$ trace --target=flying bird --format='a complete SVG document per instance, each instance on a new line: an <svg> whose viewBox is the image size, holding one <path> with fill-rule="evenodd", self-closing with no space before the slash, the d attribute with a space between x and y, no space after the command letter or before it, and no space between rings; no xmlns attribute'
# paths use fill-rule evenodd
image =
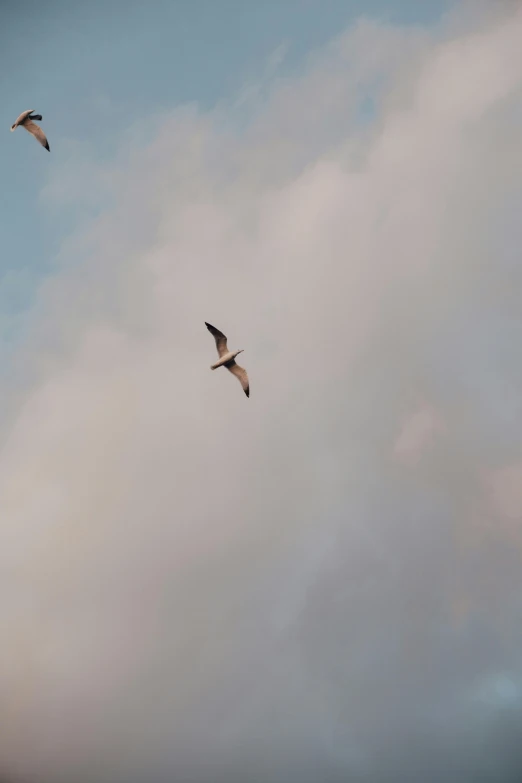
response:
<svg viewBox="0 0 522 783"><path fill-rule="evenodd" d="M227 338L224 334L209 323L205 322L206 327L214 337L219 357L219 361L212 365L210 369L214 370L221 366L225 366L230 372L238 378L247 397L249 397L249 380L246 370L236 363L235 357L244 350L228 351Z"/></svg>
<svg viewBox="0 0 522 783"><path fill-rule="evenodd" d="M42 129L33 121L35 120L42 121L42 115L33 115L33 110L27 110L22 113L11 127L11 131L14 131L17 127L22 126L37 139L40 144L47 150L51 151L46 137Z"/></svg>

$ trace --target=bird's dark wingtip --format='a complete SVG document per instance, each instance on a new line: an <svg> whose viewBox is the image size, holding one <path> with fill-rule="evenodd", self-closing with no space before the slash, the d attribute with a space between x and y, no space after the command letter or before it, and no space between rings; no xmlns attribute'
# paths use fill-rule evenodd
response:
<svg viewBox="0 0 522 783"><path fill-rule="evenodd" d="M249 398L250 394L250 391L248 387L245 391L246 396Z"/></svg>

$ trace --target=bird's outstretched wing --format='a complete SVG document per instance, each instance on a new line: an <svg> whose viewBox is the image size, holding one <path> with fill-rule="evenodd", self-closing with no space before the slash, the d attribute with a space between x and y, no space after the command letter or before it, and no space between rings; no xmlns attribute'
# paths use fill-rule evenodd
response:
<svg viewBox="0 0 522 783"><path fill-rule="evenodd" d="M44 148L50 151L50 148L45 134L40 126L39 126L30 119L28 119L23 123L23 127L35 137Z"/></svg>
<svg viewBox="0 0 522 783"><path fill-rule="evenodd" d="M11 126L11 130L15 130L20 124L23 124L24 120L31 114L35 111L33 110L26 110L19 115L15 121L15 123Z"/></svg>
<svg viewBox="0 0 522 783"><path fill-rule="evenodd" d="M211 333L214 336L218 353L220 358L228 352L227 342L227 338L224 334L209 323L205 322L206 327Z"/></svg>
<svg viewBox="0 0 522 783"><path fill-rule="evenodd" d="M230 361L232 362L227 362L225 365L230 372L238 378L245 393L248 398L249 396L249 381L248 376L246 370L235 362L235 360Z"/></svg>

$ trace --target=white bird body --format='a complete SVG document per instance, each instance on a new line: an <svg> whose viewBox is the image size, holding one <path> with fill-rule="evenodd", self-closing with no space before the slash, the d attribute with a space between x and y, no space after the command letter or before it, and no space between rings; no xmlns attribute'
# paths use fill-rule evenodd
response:
<svg viewBox="0 0 522 783"><path fill-rule="evenodd" d="M224 365L233 375L238 378L247 397L249 397L249 380L246 370L235 362L235 357L244 350L229 351L227 344L227 338L223 333L209 323L205 322L207 328L215 338L216 346L219 356L219 360L211 366L212 371Z"/></svg>
<svg viewBox="0 0 522 783"><path fill-rule="evenodd" d="M211 367L212 370L214 370L221 366L223 366L232 361L239 353L243 352L243 349L235 351L226 353L220 358L218 362L214 363Z"/></svg>
<svg viewBox="0 0 522 783"><path fill-rule="evenodd" d="M15 131L17 127L23 127L36 138L39 143L47 150L50 151L49 144L45 134L40 126L38 126L33 120L42 120L42 115L33 115L34 110L27 110L22 112L11 127L11 131Z"/></svg>

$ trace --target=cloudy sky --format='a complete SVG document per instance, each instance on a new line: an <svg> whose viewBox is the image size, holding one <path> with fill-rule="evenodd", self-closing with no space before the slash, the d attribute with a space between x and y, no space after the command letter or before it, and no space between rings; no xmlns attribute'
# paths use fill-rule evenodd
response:
<svg viewBox="0 0 522 783"><path fill-rule="evenodd" d="M18 0L0 5L0 75L4 137L0 152L3 181L0 215L0 775L3 783L232 783L418 783L517 783L522 767L522 222L522 3L517 0L444 2L339 0L72 2ZM209 372L216 351L204 320L226 331L251 377L251 399L225 371ZM9 135L11 122L27 107L39 112L52 149L49 155L22 129Z"/></svg>

